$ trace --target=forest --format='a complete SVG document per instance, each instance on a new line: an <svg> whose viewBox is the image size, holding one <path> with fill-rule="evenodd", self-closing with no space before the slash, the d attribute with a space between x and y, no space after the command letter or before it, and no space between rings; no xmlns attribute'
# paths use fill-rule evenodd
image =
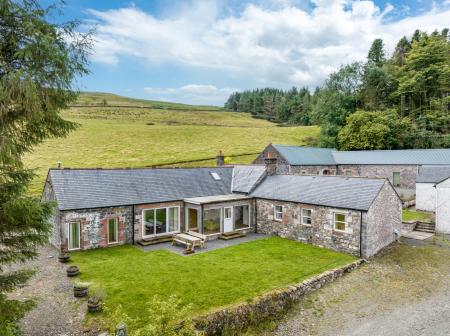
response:
<svg viewBox="0 0 450 336"><path fill-rule="evenodd" d="M450 118L449 114L450 96L450 47L449 32L448 28L428 34L417 29L410 38L405 36L399 40L392 54L388 58L382 38L373 41L365 62L357 62L341 66L339 70L329 75L322 86L315 89L312 94L307 87L285 90L266 88L232 93L224 106L227 110L251 113L253 116L288 124L319 125L321 129L320 136L315 145L325 147L333 147L344 150L422 148L450 148Z"/></svg>

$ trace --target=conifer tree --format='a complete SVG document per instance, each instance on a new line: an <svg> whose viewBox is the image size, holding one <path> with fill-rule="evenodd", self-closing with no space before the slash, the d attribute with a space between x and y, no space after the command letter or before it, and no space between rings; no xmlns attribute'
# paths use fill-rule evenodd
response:
<svg viewBox="0 0 450 336"><path fill-rule="evenodd" d="M73 89L73 79L87 73L87 58L91 44L91 33L82 34L75 32L76 22L57 24L50 23L47 18L58 9L55 5L44 9L34 0L0 0L0 331L8 335L20 334L16 324L32 303L9 300L5 294L24 284L34 273L28 270L7 271L6 266L36 257L38 247L48 242L50 229L48 219L52 212L53 205L27 195L27 187L34 176L33 171L24 167L22 156L46 138L66 136L76 125L61 118L59 112L77 97Z"/></svg>

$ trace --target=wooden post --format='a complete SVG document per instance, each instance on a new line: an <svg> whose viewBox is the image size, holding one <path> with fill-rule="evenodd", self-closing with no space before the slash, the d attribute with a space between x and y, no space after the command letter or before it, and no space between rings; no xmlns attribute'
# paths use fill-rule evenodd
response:
<svg viewBox="0 0 450 336"><path fill-rule="evenodd" d="M128 336L128 328L126 324L127 323L121 322L116 326L115 335L116 336Z"/></svg>

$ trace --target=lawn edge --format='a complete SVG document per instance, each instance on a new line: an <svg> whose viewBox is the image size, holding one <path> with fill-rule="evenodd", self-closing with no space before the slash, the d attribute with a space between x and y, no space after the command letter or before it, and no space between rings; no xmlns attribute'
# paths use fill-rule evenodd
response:
<svg viewBox="0 0 450 336"><path fill-rule="evenodd" d="M329 283L333 282L347 273L351 272L366 261L363 259L359 259L348 264L329 270L307 279L297 284L284 287L279 289L275 289L265 293L246 302L219 309L193 319L195 325L198 330L202 331L207 335L217 335L229 332L236 332L244 330L250 326L278 317L284 313L296 302L305 296Z"/></svg>

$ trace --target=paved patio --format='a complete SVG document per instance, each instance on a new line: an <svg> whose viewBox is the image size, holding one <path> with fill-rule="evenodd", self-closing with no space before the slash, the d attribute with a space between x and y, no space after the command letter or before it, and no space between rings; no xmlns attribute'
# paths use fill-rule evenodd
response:
<svg viewBox="0 0 450 336"><path fill-rule="evenodd" d="M219 239L207 241L206 244L206 248L203 249L198 247L195 248L195 253L189 255L207 252L231 246L268 237L267 235L258 233L248 233L245 237L241 237L230 240L223 240ZM167 242L153 245L143 246L136 245L141 248L146 252L164 249L178 254L184 256L189 256L184 254L183 255L184 246L178 245L173 246L171 242Z"/></svg>
<svg viewBox="0 0 450 336"><path fill-rule="evenodd" d="M403 231L402 233L402 237L409 238L409 239L424 240L429 238L433 236L434 235L433 233L418 231L408 231L410 232Z"/></svg>

